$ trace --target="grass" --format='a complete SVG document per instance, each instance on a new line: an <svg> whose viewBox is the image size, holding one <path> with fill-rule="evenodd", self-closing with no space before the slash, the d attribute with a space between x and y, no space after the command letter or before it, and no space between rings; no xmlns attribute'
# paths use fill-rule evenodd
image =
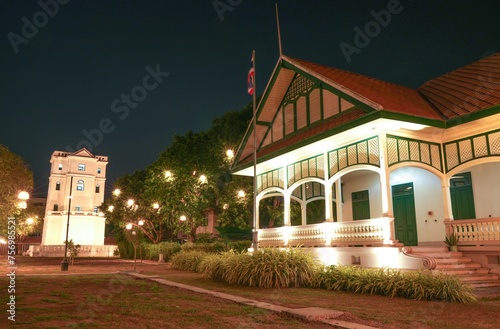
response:
<svg viewBox="0 0 500 329"><path fill-rule="evenodd" d="M357 322L365 323L380 328L394 329L431 328L468 329L472 328L497 329L497 322L492 320L497 318L500 307L500 298L481 300L473 304L452 303L441 300L415 300L397 297L374 295L365 295L344 291L335 291L313 288L289 288L285 289L265 288L255 288L246 286L232 285L203 278L201 274L170 270L163 273L157 271L151 272L145 271L145 274L158 274L165 279L211 290L240 296L287 307L319 307L347 312L353 316Z"/></svg>
<svg viewBox="0 0 500 329"><path fill-rule="evenodd" d="M241 328L262 328L266 329L289 328L304 329L309 328L309 323L279 315L247 305L241 305L206 295L185 291L151 282L118 275L33 277L17 277L17 296L25 296L25 301L16 305L16 327L23 328L171 328L195 328L208 329ZM40 293L27 295L25 291L31 291L34 286L40 287ZM6 327L7 319L5 315L0 321L0 327ZM319 329L325 329L329 326L320 325ZM1 278L0 285L6 280ZM63 282L66 288L61 288ZM109 284L114 281L114 285Z"/></svg>
<svg viewBox="0 0 500 329"><path fill-rule="evenodd" d="M60 274L60 260L23 258L19 258L19 265L16 289L16 307L17 317L16 326L23 328L197 328L205 329L244 328L274 329L281 328L333 328L290 319L249 306L233 304L203 295L163 286L153 282L132 279L121 275L97 275L100 271L106 273L122 270L132 270L132 263L119 260L99 261L81 259L69 272L73 275L63 276L20 276L24 274L48 273ZM376 295L363 295L350 292L311 288L259 288L229 284L205 278L199 273L176 270L166 263L145 264L139 264L137 270L146 275L154 275L168 280L292 308L309 307L321 307L346 312L346 319L384 329L437 328L463 329L474 328L494 329L498 327L497 322L500 298L482 300L472 304L452 303L440 300L416 300ZM0 328L8 327L11 323L4 316L0 318ZM41 303L42 298L55 299L58 303ZM0 278L0 285L5 285L7 278ZM92 275L74 275L80 273L92 273Z"/></svg>

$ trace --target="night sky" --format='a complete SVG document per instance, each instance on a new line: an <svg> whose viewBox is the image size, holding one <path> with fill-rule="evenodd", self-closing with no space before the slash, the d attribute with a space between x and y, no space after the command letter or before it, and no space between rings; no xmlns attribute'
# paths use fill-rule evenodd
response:
<svg viewBox="0 0 500 329"><path fill-rule="evenodd" d="M245 90L252 49L256 51L257 95L262 93L278 59L279 53L276 25L275 1L253 0L142 1L122 0L90 1L70 0L1 0L0 5L1 58L0 63L0 97L1 123L0 142L25 159L35 175L35 196L46 195L51 153L56 150L68 151L87 146L93 154L109 156L107 189L121 175L145 168L170 144L174 135L183 135L190 130L198 132L210 129L212 120L228 111L240 110L252 100ZM498 25L499 1L338 1L280 0L278 4L284 54L415 88L424 82L500 50L500 33Z"/></svg>

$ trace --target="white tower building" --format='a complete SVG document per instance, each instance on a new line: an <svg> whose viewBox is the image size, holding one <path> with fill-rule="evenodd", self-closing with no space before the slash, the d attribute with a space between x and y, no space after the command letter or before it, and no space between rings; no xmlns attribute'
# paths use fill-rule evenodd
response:
<svg viewBox="0 0 500 329"><path fill-rule="evenodd" d="M94 155L84 148L73 153L61 151L54 151L51 157L51 169L41 245L63 245L66 239L67 224L69 219L69 226L68 241L72 239L74 243L84 246L104 246L105 219L98 208L104 200L106 169L108 162L108 157Z"/></svg>

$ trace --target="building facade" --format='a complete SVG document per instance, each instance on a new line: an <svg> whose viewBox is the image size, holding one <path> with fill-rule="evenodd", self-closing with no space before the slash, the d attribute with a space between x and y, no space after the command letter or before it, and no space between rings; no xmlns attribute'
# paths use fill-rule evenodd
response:
<svg viewBox="0 0 500 329"><path fill-rule="evenodd" d="M69 221L68 240L73 240L75 244L79 244L83 246L104 246L105 219L98 208L104 200L105 185L108 160L107 156L94 155L84 148L76 152L54 151L50 159L51 167L42 238L42 246L49 246L64 245Z"/></svg>
<svg viewBox="0 0 500 329"><path fill-rule="evenodd" d="M285 56L280 58L257 107L255 132L251 123L237 154L233 169L234 174L253 176L253 151L257 153L257 225L259 246L275 247L302 246L319 248L326 263L357 264L373 266L410 267L401 251L408 246L444 246L445 235L453 232L459 236L459 248L470 253L483 263L500 264L500 195L500 52L425 83L416 90L365 76ZM259 218L259 204L268 198L279 198L284 204L283 226L266 228ZM301 214L294 216L293 207Z"/></svg>

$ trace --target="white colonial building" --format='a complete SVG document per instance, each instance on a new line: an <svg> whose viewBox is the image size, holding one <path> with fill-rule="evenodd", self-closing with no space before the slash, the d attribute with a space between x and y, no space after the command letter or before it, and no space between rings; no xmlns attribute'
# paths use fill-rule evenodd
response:
<svg viewBox="0 0 500 329"><path fill-rule="evenodd" d="M49 256L59 254L64 246L69 222L68 241L73 240L75 244L82 245L81 255L104 256L109 256L109 251L104 249L105 225L105 218L98 208L102 203L104 198L106 175L106 167L109 159L105 156L94 155L84 148L76 152L54 151L50 159L51 167L41 246L39 251L42 255Z"/></svg>
<svg viewBox="0 0 500 329"><path fill-rule="evenodd" d="M500 52L427 82L415 89L286 56L280 58L257 107L255 132L251 123L237 154L233 169L234 174L253 176L253 153L256 148L257 208L270 197L283 203L284 217L278 228L257 217L258 242L260 246L284 247L291 246L312 247L326 263L415 268L416 251L431 246L444 246L445 234L455 232L459 237L459 258L465 255L500 273ZM421 255L426 267L439 268L440 261L435 257Z"/></svg>

